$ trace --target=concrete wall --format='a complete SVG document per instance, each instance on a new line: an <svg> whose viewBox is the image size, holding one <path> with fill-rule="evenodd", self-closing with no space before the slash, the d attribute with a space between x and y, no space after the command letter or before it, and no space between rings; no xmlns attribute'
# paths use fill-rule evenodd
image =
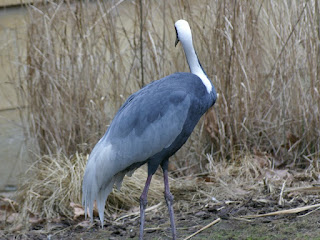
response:
<svg viewBox="0 0 320 240"><path fill-rule="evenodd" d="M24 7L19 7L17 4L17 7L4 7L0 8L0 191L5 191L14 190L19 180L18 176L27 170L26 162L29 156L26 148L24 144L24 135L21 126L21 122L17 108L20 105L17 99L15 91L15 83L19 77L16 68L19 63L19 59L23 59L26 54L25 44L27 29L27 16L28 10ZM20 0L11 1L7 0L0 0L1 7L5 4L11 4L21 2Z"/></svg>
<svg viewBox="0 0 320 240"><path fill-rule="evenodd" d="M39 0L0 0L0 7L16 6L19 5L24 4L38 2L42 2Z"/></svg>

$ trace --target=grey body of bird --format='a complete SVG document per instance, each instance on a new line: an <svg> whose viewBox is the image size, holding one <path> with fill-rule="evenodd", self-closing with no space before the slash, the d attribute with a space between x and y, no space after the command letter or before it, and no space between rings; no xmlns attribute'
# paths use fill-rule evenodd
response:
<svg viewBox="0 0 320 240"><path fill-rule="evenodd" d="M168 160L186 141L201 117L216 101L216 91L203 70L193 48L190 26L185 20L178 20L175 25L177 33L177 39L182 43L190 69L192 73L176 73L152 82L130 96L118 111L105 134L96 145L89 156L83 180L83 203L86 213L88 207L91 220L93 215L93 204L96 199L101 223L103 227L105 202L114 185L120 186L125 174L131 173L143 164L148 163L148 178L145 189L141 197L141 212L144 216L147 193L152 176L160 165L167 173ZM167 196L171 195L167 186ZM173 222L173 211L170 216ZM173 228L175 223L170 222ZM141 227L143 231L144 220Z"/></svg>

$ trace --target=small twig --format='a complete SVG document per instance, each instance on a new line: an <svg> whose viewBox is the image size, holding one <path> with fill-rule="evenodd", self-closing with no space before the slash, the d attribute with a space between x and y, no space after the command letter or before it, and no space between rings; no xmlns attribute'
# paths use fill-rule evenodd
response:
<svg viewBox="0 0 320 240"><path fill-rule="evenodd" d="M117 222L125 218L133 216L136 216L140 214L139 210L138 212L135 212L128 214L125 215L116 219L114 222ZM146 209L145 212L148 212L153 210L156 209L162 205L162 202L159 203L159 204L152 206Z"/></svg>
<svg viewBox="0 0 320 240"><path fill-rule="evenodd" d="M186 240L187 240L193 237L201 232L206 229L214 225L219 222L220 222L221 218L219 218L215 220L207 225L196 232L185 238L183 239Z"/></svg>
<svg viewBox="0 0 320 240"><path fill-rule="evenodd" d="M123 2L125 1L123 0L119 0L118 2L113 5L109 10L108 8L108 11L103 14L98 20L96 20L92 26L88 28L88 29L85 35L84 34L84 38L85 38L89 37L92 30L96 27L99 22L103 20L104 17L112 11L113 11L113 9L118 7L118 5L119 5Z"/></svg>
<svg viewBox="0 0 320 240"><path fill-rule="evenodd" d="M162 227L156 227L152 228L147 228L143 229L147 232L148 231L155 231L165 229Z"/></svg>
<svg viewBox="0 0 320 240"><path fill-rule="evenodd" d="M143 5L142 0L140 0L140 59L141 75L141 88L144 87L144 70L143 53Z"/></svg>
<svg viewBox="0 0 320 240"><path fill-rule="evenodd" d="M65 231L70 231L71 228L72 230L72 226L69 226L67 227L57 231L50 234L51 236L51 237L61 233Z"/></svg>
<svg viewBox="0 0 320 240"><path fill-rule="evenodd" d="M303 215L297 216L300 217L304 217L320 209L320 207L317 208Z"/></svg>
<svg viewBox="0 0 320 240"><path fill-rule="evenodd" d="M268 213L264 214L252 215L241 216L241 218L256 218L261 217L272 216L284 214L290 214L302 212L313 208L319 208L320 206L320 204L314 204L316 205L312 205L301 207L290 209L278 211Z"/></svg>
<svg viewBox="0 0 320 240"><path fill-rule="evenodd" d="M230 219L239 220L239 221L252 222L252 220L243 218L241 217L230 217Z"/></svg>
<svg viewBox="0 0 320 240"><path fill-rule="evenodd" d="M287 179L283 182L279 198L278 205L283 206L284 204L283 194L285 187Z"/></svg>
<svg viewBox="0 0 320 240"><path fill-rule="evenodd" d="M286 41L282 47L282 48L275 61L274 64L271 69L268 75L266 76L270 76L275 68L276 65L283 52L284 52L285 48L287 45L291 37L296 29L297 24L299 23L302 18L302 16L309 0L306 0L305 4L296 22L292 28L292 29L289 35L286 40Z"/></svg>
<svg viewBox="0 0 320 240"><path fill-rule="evenodd" d="M283 192L296 192L294 191L301 192L319 192L320 190L320 186L309 186L307 187L300 187L292 188L288 188Z"/></svg>

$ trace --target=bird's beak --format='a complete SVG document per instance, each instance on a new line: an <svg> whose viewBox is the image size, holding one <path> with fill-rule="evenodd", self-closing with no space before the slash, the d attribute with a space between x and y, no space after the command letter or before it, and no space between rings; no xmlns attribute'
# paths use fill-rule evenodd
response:
<svg viewBox="0 0 320 240"><path fill-rule="evenodd" d="M177 35L175 43L175 47L176 47L179 41L178 37Z"/></svg>

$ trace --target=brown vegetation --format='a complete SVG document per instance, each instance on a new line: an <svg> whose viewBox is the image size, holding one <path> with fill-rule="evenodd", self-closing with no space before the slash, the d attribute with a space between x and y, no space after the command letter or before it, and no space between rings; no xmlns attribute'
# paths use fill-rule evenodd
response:
<svg viewBox="0 0 320 240"><path fill-rule="evenodd" d="M311 162L319 156L319 87L319 41L320 31L317 19L319 8L315 1L288 1L255 3L244 1L233 3L226 1L194 3L190 1L163 3L148 1L143 5L142 48L140 41L140 9L137 2L127 2L90 4L81 2L70 5L62 1L37 7L30 6L30 23L28 33L27 69L26 84L22 88L28 106L29 128L30 134L42 154L61 152L69 156L77 151L88 152L105 131L115 112L128 95L141 87L142 72L146 83L177 71L187 71L183 52L173 47L174 37L173 24L176 19L185 18L190 22L193 31L195 46L202 64L219 92L219 98L214 108L215 119L209 120L212 144L211 151L221 159L228 158L235 150L248 151L257 150L269 152L274 157L292 162ZM143 52L143 62L140 58L141 48ZM195 146L197 153L203 153Z"/></svg>

